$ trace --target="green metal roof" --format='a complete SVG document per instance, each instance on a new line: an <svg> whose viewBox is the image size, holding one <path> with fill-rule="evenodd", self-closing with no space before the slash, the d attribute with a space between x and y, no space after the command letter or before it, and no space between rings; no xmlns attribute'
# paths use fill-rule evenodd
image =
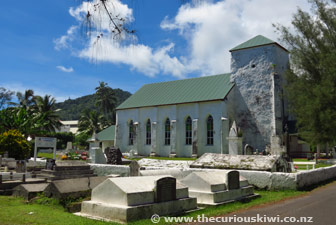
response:
<svg viewBox="0 0 336 225"><path fill-rule="evenodd" d="M213 100L221 100L225 98L234 85L234 84L230 82L230 74L221 74L219 75L209 76L166 82L156 83L144 85L144 86L131 96L118 107L117 108L118 110L123 109L143 107L165 105L185 103L197 102Z"/></svg>
<svg viewBox="0 0 336 225"><path fill-rule="evenodd" d="M114 140L115 136L115 126L113 125L103 130L97 134L97 137L99 141L110 141Z"/></svg>
<svg viewBox="0 0 336 225"><path fill-rule="evenodd" d="M255 37L235 47L230 50L230 52L233 51L250 48L260 46L272 44L275 44L287 51L287 50L276 42L261 35L259 35Z"/></svg>

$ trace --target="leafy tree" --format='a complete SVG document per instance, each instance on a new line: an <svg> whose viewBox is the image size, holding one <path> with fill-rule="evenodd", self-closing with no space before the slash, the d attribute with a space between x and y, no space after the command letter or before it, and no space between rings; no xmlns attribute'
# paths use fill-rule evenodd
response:
<svg viewBox="0 0 336 225"><path fill-rule="evenodd" d="M85 111L84 109L82 116L80 117L79 124L79 131L84 133L88 135L92 135L93 133L97 133L102 130L105 126L104 125L106 124L104 116L99 113L99 112L92 110L86 109Z"/></svg>
<svg viewBox="0 0 336 225"><path fill-rule="evenodd" d="M15 92L5 89L7 88L0 87L0 110L7 105L7 104L11 99L14 93Z"/></svg>
<svg viewBox="0 0 336 225"><path fill-rule="evenodd" d="M117 100L114 92L113 89L107 86L108 84L104 82L99 82L99 86L95 88L97 97L96 104L102 111L105 117L110 123L111 124L115 121L113 113L114 113L116 105L116 102Z"/></svg>
<svg viewBox="0 0 336 225"><path fill-rule="evenodd" d="M4 152L8 151L8 156L14 158L18 160L22 160L27 158L30 156L31 146L22 134L17 130L10 130L6 132L5 132L0 135L0 154L4 154Z"/></svg>
<svg viewBox="0 0 336 225"><path fill-rule="evenodd" d="M89 143L86 141L92 136L89 134L84 133L86 132L82 132L80 133L75 136L75 140L74 144L79 147L87 149L89 147Z"/></svg>
<svg viewBox="0 0 336 225"><path fill-rule="evenodd" d="M281 35L282 40L289 46L291 57L291 68L287 74L287 78L288 84L286 89L293 112L296 117L298 124L299 134L312 144L318 146L318 152L321 143L335 143L336 135L336 62L336 0L327 1L321 0L311 0L313 8L312 14L302 11L300 8L294 16L292 23L295 29L294 33L288 28L278 25L276 26Z"/></svg>
<svg viewBox="0 0 336 225"><path fill-rule="evenodd" d="M34 99L34 110L35 118L39 121L40 127L43 131L54 132L56 128L58 128L62 125L60 121L58 116L53 109L56 102L54 98L49 95L45 95L44 97L39 96L35 96Z"/></svg>
<svg viewBox="0 0 336 225"><path fill-rule="evenodd" d="M29 109L34 103L34 91L30 89L27 90L26 89L24 93L18 92L17 91L16 95L18 99L19 103L12 102L11 104L15 106L23 107L24 108Z"/></svg>

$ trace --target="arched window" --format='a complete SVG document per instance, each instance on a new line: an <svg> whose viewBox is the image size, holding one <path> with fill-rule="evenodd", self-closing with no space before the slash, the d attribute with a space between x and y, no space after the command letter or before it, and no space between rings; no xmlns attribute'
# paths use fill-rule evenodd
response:
<svg viewBox="0 0 336 225"><path fill-rule="evenodd" d="M129 123L129 145L133 145L134 143L134 126L133 121L132 119Z"/></svg>
<svg viewBox="0 0 336 225"><path fill-rule="evenodd" d="M191 145L192 143L192 121L190 117L189 116L186 120L186 130L185 128L186 132L186 136L185 137L186 141L186 145Z"/></svg>
<svg viewBox="0 0 336 225"><path fill-rule="evenodd" d="M213 125L213 118L210 114L207 120L207 145L212 145L214 144L214 140L213 136L214 132Z"/></svg>
<svg viewBox="0 0 336 225"><path fill-rule="evenodd" d="M151 124L150 119L148 119L146 125L146 145L150 145L151 143Z"/></svg>
<svg viewBox="0 0 336 225"><path fill-rule="evenodd" d="M171 130L170 121L168 117L165 122L165 145L170 145L170 140Z"/></svg>

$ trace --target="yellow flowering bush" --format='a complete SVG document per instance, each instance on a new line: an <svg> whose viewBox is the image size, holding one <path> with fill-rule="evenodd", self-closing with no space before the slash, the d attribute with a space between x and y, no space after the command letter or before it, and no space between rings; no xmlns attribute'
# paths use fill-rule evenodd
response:
<svg viewBox="0 0 336 225"><path fill-rule="evenodd" d="M17 130L10 130L1 134L0 135L0 154L2 155L7 151L9 157L14 158L18 160L22 160L28 158L29 158L31 149L31 147L28 142L22 134Z"/></svg>

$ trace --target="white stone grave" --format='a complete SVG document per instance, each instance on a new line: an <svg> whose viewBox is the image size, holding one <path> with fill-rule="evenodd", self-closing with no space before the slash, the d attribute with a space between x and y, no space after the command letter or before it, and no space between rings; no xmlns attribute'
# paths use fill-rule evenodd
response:
<svg viewBox="0 0 336 225"><path fill-rule="evenodd" d="M239 200L246 198L256 197L253 192L253 187L249 185L246 179L239 176L239 171L207 172L194 172L190 174L184 178L179 181L185 185L189 188L189 196L197 198L197 203L200 205L219 205L234 201Z"/></svg>
<svg viewBox="0 0 336 225"><path fill-rule="evenodd" d="M229 143L229 154L232 155L242 155L242 138L240 137L238 137L238 129L236 125L235 121L234 121L231 128L229 133L229 137L227 137L227 139Z"/></svg>
<svg viewBox="0 0 336 225"><path fill-rule="evenodd" d="M171 176L147 176L145 177L131 177L109 178L92 190L91 201L84 201L82 204L81 212L75 214L82 216L100 220L123 222L149 218L154 214L162 216L167 215L180 214L187 211L196 209L197 205L196 198L190 198L188 195L188 188L176 181L176 179Z"/></svg>
<svg viewBox="0 0 336 225"><path fill-rule="evenodd" d="M106 164L107 160L105 155L100 147L91 147L89 151L89 159L91 163L98 164Z"/></svg>

